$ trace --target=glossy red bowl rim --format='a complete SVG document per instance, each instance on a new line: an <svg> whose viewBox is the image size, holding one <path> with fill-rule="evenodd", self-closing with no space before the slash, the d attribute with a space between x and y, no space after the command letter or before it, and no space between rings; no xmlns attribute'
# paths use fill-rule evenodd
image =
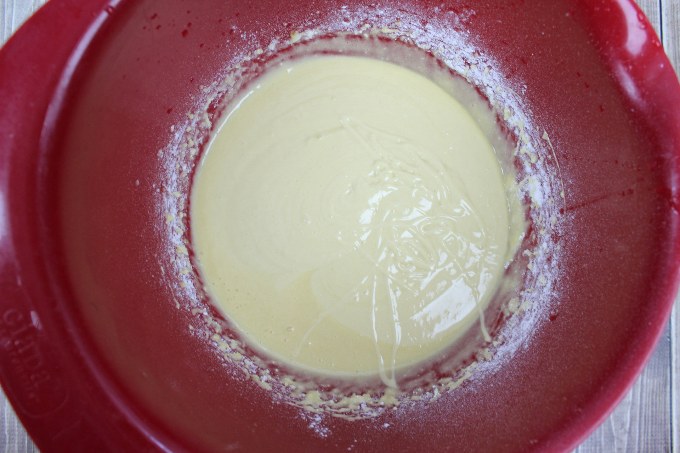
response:
<svg viewBox="0 0 680 453"><path fill-rule="evenodd" d="M16 178L9 166L10 156L21 156L27 150L40 148L46 119L57 102L60 91L68 81L91 40L119 1L107 0L52 0L22 27L0 52L0 96L8 107L0 111L0 204L0 291L4 296L0 303L0 338L3 342L0 354L0 380L19 417L40 448L57 449L68 446L72 449L86 449L103 441L111 448L160 449L174 448L169 438L151 427L151 422L128 407L126 398L89 357L80 357L80 349L73 344L65 326L61 337L42 329L41 322L33 308L35 304L24 287L24 282L39 282L42 270L21 268L33 247L11 221L13 212L36 210L31 206L18 206L15 200L30 199L34 189ZM664 308L640 345L640 352L620 383L569 429L561 445L567 450L573 448L589 435L609 414L623 397L644 367L664 329L680 282L680 274L677 270L660 291ZM607 44L616 41L613 28L607 26L607 17L592 15L593 41L606 60L623 59L619 48ZM653 93L661 88L652 86L644 73L648 63L660 64L672 73L671 64L661 51L650 56L654 61L631 61L641 69L632 72L638 82ZM95 415L117 427L116 433L83 429L97 424L97 418L83 422L82 417ZM680 102L680 86L675 78L675 88L664 97L668 113ZM676 242L669 247L669 262L680 263L680 245ZM680 210L680 195L673 192L670 196L677 215ZM618 0L640 14L640 8L631 0ZM669 236L678 238L680 224L674 222ZM52 383L59 380L58 386L39 386L45 379ZM674 143L680 143L680 129L675 131ZM83 413L84 404L95 404ZM680 119L677 109L671 121ZM680 164L676 163L676 177L680 172ZM25 385L27 379L35 385Z"/></svg>

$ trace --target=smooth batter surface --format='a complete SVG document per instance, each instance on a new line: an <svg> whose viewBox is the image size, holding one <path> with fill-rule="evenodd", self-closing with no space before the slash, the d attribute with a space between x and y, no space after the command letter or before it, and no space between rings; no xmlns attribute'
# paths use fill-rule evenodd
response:
<svg viewBox="0 0 680 453"><path fill-rule="evenodd" d="M516 238L510 237L509 203L501 167L488 140L463 106L427 77L393 64L361 57L324 56L291 61L269 71L234 104L208 150L197 173L192 194L192 220L193 242L206 286L216 304L254 346L279 361L315 373L349 376L379 375L387 385L395 385L395 371L431 357L445 348L475 323L498 287L505 265L515 252Z"/></svg>

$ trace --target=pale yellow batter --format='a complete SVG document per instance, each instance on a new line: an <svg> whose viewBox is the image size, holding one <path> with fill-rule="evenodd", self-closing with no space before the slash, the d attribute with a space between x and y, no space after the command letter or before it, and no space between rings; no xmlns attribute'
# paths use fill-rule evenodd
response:
<svg viewBox="0 0 680 453"><path fill-rule="evenodd" d="M340 376L379 375L386 384L395 386L395 371L433 356L447 347L475 323L497 289L507 263L515 253L518 237L513 237L509 209L517 200L508 200L501 166L484 134L462 105L428 78L399 66L369 58L325 56L285 63L267 73L233 105L211 144L197 173L192 194L193 245L211 297L252 345L279 362L313 373Z"/></svg>

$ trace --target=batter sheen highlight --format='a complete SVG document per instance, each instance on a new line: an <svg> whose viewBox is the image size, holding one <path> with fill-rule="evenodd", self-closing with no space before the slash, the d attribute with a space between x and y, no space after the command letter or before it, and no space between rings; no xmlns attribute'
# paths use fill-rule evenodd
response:
<svg viewBox="0 0 680 453"><path fill-rule="evenodd" d="M215 302L252 345L274 359L309 372L340 376L379 375L386 384L396 386L395 371L437 355L477 322L499 286L506 265L516 250L518 237L513 237L510 210L518 202L505 196L510 190L492 146L466 109L448 93L423 75L393 64L368 58L325 56L285 63L266 73L232 107L208 149L195 180L192 196L193 243L207 288Z"/></svg>

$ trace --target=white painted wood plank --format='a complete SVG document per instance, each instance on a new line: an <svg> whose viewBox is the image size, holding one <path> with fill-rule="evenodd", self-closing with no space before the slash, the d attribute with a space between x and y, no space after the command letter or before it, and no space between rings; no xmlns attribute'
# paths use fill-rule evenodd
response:
<svg viewBox="0 0 680 453"><path fill-rule="evenodd" d="M680 71L680 0L664 0L662 3L662 27L663 41L666 52L675 68L676 72Z"/></svg>
<svg viewBox="0 0 680 453"><path fill-rule="evenodd" d="M672 419L672 441L673 451L680 451L680 294L677 298L671 319L671 386L672 392L671 397ZM676 71L680 74L680 0L664 0L662 4L662 38L665 49Z"/></svg>
<svg viewBox="0 0 680 453"><path fill-rule="evenodd" d="M9 402L5 399L3 394L0 406L0 426L2 430L0 432L0 451L6 453L38 453L38 450L35 446L16 416Z"/></svg>
<svg viewBox="0 0 680 453"><path fill-rule="evenodd" d="M673 451L680 451L680 294L676 299L672 315L670 332L671 338L671 408L672 414L671 423ZM662 40L666 51L676 72L680 72L680 0L663 0L661 6Z"/></svg>
<svg viewBox="0 0 680 453"><path fill-rule="evenodd" d="M671 318L670 334L671 348L671 403L671 417L672 451L676 452L680 451L680 364L680 295L675 299L675 304ZM680 60L676 58L674 62L675 68L679 67ZM677 39L680 39L676 34Z"/></svg>
<svg viewBox="0 0 680 453"><path fill-rule="evenodd" d="M30 15L46 2L46 0L0 0L0 18L3 20L0 23L0 43L4 43L21 25Z"/></svg>
<svg viewBox="0 0 680 453"><path fill-rule="evenodd" d="M662 34L661 33L661 4L663 0L636 0L636 2L645 13L658 35Z"/></svg>

